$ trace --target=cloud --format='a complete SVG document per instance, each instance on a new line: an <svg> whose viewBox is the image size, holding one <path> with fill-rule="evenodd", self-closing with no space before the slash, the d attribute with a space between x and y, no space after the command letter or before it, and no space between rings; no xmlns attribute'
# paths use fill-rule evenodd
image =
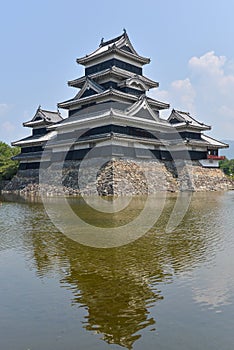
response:
<svg viewBox="0 0 234 350"><path fill-rule="evenodd" d="M227 138L234 139L234 100L233 96L234 92L234 72L229 72L229 62L225 56L216 56L214 52L209 52L200 57L192 57L189 62L189 66L193 79L193 87L194 85L198 96L196 103L198 112L205 117L205 112L209 123L214 126L214 129L217 129L222 138Z"/></svg>
<svg viewBox="0 0 234 350"><path fill-rule="evenodd" d="M234 73L227 73L229 67L229 63L225 56L216 56L213 51L207 53L200 57L193 57L190 59L188 64L193 76L195 82L199 83L199 87L203 89L207 87L207 93L217 96L222 96L227 98L232 96L232 101L233 99L234 77Z"/></svg>
<svg viewBox="0 0 234 350"><path fill-rule="evenodd" d="M4 103L0 103L0 116L3 115L4 115L4 114L8 109L8 105Z"/></svg>
<svg viewBox="0 0 234 350"><path fill-rule="evenodd" d="M173 108L188 111L195 113L195 100L196 92L193 87L191 83L189 78L187 78L183 80L177 80L171 83L168 90L162 90L154 91L152 95L154 97L160 100L169 102L170 104Z"/></svg>
<svg viewBox="0 0 234 350"><path fill-rule="evenodd" d="M183 80L179 80L172 82L171 87L171 94L173 94L182 107L192 112L196 111L195 110L195 104L194 104L196 93L194 88L193 87L189 78L187 78Z"/></svg>
<svg viewBox="0 0 234 350"><path fill-rule="evenodd" d="M225 64L226 60L227 61L225 56L216 56L213 50L200 57L192 57L189 61L189 66L193 71L198 73L201 74L205 73L205 75L210 74L211 76L218 75L222 74L222 68Z"/></svg>
<svg viewBox="0 0 234 350"><path fill-rule="evenodd" d="M231 304L229 298L229 289L226 285L224 286L219 285L219 283L215 283L214 281L210 281L208 275L208 280L207 284L212 284L210 285L206 285L202 287L194 287L193 291L194 293L194 300L199 303L206 305L211 308L217 308L222 306ZM226 280L222 281L226 283Z"/></svg>
<svg viewBox="0 0 234 350"><path fill-rule="evenodd" d="M188 61L189 73L188 77L183 80L178 80L171 82L167 90L159 90L153 94L155 98L165 100L169 102L173 108L188 111L197 118L197 119L213 126L213 130L218 137L225 139L234 139L234 68L233 61L229 60L224 56L217 56L214 51L210 51L199 57L194 56Z"/></svg>
<svg viewBox="0 0 234 350"><path fill-rule="evenodd" d="M15 138L15 134L17 130L17 128L15 124L9 121L1 121L0 126L0 141L3 141L9 144L10 144L13 139Z"/></svg>
<svg viewBox="0 0 234 350"><path fill-rule="evenodd" d="M15 125L12 123L8 121L4 122L2 124L2 129L6 132L11 132L15 130Z"/></svg>
<svg viewBox="0 0 234 350"><path fill-rule="evenodd" d="M216 254L212 263L212 270L209 265L209 267L205 267L201 270L197 279L192 282L192 286L193 296L194 300L199 303L206 307L216 309L216 311L222 311L223 306L231 304L233 289L232 283L233 279L233 265L231 256L231 248L227 247L225 250L226 254L223 253L222 249L216 252Z"/></svg>

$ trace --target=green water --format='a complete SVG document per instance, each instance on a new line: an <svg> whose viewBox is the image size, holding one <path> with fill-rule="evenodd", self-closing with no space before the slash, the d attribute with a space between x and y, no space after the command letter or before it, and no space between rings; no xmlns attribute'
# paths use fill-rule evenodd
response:
<svg viewBox="0 0 234 350"><path fill-rule="evenodd" d="M127 245L107 249L84 246L68 238L55 227L46 213L42 204L23 201L12 202L5 198L0 209L0 350L91 350L119 349L200 350L233 350L234 342L234 192L220 193L194 194L188 211L179 226L172 232L165 232L165 228L176 199L173 195L167 198L163 212L158 221L144 236ZM131 203L130 209L102 217L100 213L91 212L82 201L75 199L70 201L72 211L93 225L109 227L125 224L138 215L144 205L144 199L139 198Z"/></svg>

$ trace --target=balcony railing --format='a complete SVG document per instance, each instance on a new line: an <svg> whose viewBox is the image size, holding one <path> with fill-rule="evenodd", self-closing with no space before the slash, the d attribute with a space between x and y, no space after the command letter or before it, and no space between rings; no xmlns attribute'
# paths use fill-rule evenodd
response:
<svg viewBox="0 0 234 350"><path fill-rule="evenodd" d="M225 160L225 156L211 155L207 155L207 159L216 160Z"/></svg>

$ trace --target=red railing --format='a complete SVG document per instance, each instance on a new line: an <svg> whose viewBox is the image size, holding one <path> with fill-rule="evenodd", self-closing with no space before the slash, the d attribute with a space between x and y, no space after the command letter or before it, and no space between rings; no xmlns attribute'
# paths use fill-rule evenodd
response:
<svg viewBox="0 0 234 350"><path fill-rule="evenodd" d="M225 160L226 157L224 156L211 155L207 155L207 159L218 160Z"/></svg>

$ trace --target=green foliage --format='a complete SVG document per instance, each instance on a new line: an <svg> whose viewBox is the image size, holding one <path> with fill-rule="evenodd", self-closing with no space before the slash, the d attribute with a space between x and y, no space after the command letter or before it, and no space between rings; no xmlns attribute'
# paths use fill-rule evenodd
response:
<svg viewBox="0 0 234 350"><path fill-rule="evenodd" d="M224 172L227 175L231 177L234 177L234 159L229 160L227 159L224 160L220 162L220 167Z"/></svg>
<svg viewBox="0 0 234 350"><path fill-rule="evenodd" d="M11 147L5 143L4 142L0 142L0 181L3 180L9 180L16 174L18 167L18 162L11 159L11 158L19 153L20 153L20 148L16 147Z"/></svg>

